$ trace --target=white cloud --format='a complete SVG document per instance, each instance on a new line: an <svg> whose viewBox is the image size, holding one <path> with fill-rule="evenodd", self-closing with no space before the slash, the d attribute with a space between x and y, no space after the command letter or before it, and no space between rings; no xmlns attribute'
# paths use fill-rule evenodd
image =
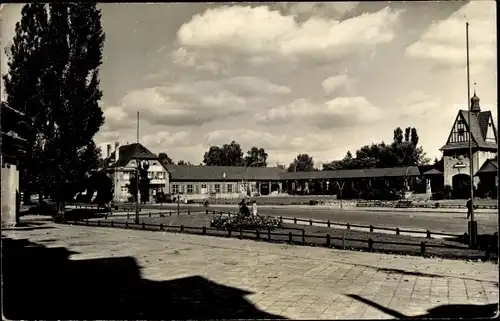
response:
<svg viewBox="0 0 500 321"><path fill-rule="evenodd" d="M348 127L368 122L376 121L380 115L379 109L374 106L363 97L339 97L323 103L312 103L305 99L298 99L289 105L285 105L273 108L263 113L257 113L255 117L258 122L263 123L278 123L299 122L323 128L340 127Z"/></svg>
<svg viewBox="0 0 500 321"><path fill-rule="evenodd" d="M341 75L332 76L327 78L322 82L322 86L326 93L332 93L336 91L341 88L350 89L353 84L357 81L351 78L346 74L339 74Z"/></svg>
<svg viewBox="0 0 500 321"><path fill-rule="evenodd" d="M343 58L354 53L369 51L377 45L389 42L394 38L394 26L398 20L399 12L386 8L374 13L367 13L342 21L317 17L313 16L302 23L297 23L292 15L283 15L277 10L272 10L266 6L253 7L247 6L224 6L219 8L209 9L203 13L195 15L191 20L180 27L177 34L178 42L185 55L191 57L186 53L198 50L228 50L237 54L263 58L254 58L254 61L268 61L267 56L279 57L283 59L319 59L327 61L331 61ZM189 64L195 64L195 59L189 58Z"/></svg>
<svg viewBox="0 0 500 321"><path fill-rule="evenodd" d="M434 61L439 64L451 67L465 68L466 60L465 25L467 21L470 23L469 30L471 73L478 73L485 65L489 61L496 60L496 15L495 2L491 1L471 1L460 9L451 15L448 19L434 22L424 31L419 40L407 47L405 53L408 57L427 59Z"/></svg>

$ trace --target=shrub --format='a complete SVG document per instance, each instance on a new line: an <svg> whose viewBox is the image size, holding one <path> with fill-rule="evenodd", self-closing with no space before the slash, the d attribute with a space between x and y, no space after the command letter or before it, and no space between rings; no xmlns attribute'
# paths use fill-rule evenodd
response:
<svg viewBox="0 0 500 321"><path fill-rule="evenodd" d="M240 214L233 215L229 217L227 216L218 216L213 219L210 224L212 228L213 227L225 230L250 229L269 229L267 228L275 229L281 227L281 222L278 218L266 216L258 216L246 215L239 213Z"/></svg>

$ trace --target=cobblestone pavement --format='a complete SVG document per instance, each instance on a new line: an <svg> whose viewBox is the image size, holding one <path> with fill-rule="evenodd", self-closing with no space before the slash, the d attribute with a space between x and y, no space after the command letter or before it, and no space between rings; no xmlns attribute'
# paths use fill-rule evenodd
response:
<svg viewBox="0 0 500 321"><path fill-rule="evenodd" d="M448 305L467 304L466 310L498 302L498 264L484 262L473 262L346 251L255 242L251 241L181 234L61 225L46 223L51 229L33 229L1 231L3 235L13 239L24 239L50 247L64 247L77 253L71 255L70 260L121 257L133 257L141 268L142 278L157 281L171 280L193 276L200 276L217 283L251 292L245 298L258 309L268 313L288 318L319 319L393 318L400 316L434 316L437 310L443 317L459 310Z"/></svg>

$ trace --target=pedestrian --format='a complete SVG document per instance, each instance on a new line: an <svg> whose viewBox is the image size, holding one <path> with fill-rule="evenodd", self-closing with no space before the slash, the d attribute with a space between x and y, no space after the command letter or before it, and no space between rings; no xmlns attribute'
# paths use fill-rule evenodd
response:
<svg viewBox="0 0 500 321"><path fill-rule="evenodd" d="M252 214L253 216L257 216L257 205L255 200L253 200L252 205Z"/></svg>
<svg viewBox="0 0 500 321"><path fill-rule="evenodd" d="M469 219L469 218L472 213L472 202L471 198L469 198L466 204L467 210L467 219Z"/></svg>

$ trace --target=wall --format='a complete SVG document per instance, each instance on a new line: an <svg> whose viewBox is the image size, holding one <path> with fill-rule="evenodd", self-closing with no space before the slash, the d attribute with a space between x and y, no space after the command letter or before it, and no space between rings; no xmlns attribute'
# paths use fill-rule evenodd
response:
<svg viewBox="0 0 500 321"><path fill-rule="evenodd" d="M129 184L130 175L135 173L136 168L136 164L135 160L131 160L126 166L117 169L116 178L115 177L114 172L111 176L115 186L114 201L118 202L122 202L127 201L130 195L126 186ZM169 176L167 172L163 166L159 164L158 160L148 160L149 165L148 171L150 179L150 184L159 185L165 194L170 192L169 183ZM158 173L162 173L159 177ZM153 195L152 191L150 195Z"/></svg>
<svg viewBox="0 0 500 321"><path fill-rule="evenodd" d="M16 225L17 219L17 214L16 193L19 193L19 173L14 165L10 165L9 167L1 168L1 226L4 228L12 227Z"/></svg>
<svg viewBox="0 0 500 321"><path fill-rule="evenodd" d="M449 155L445 154L443 158L444 158L444 184L452 186L453 176L459 174L463 174L470 175L470 162L469 158L464 157L461 161L466 166L462 168L456 168L452 167L460 160L453 155ZM473 173L475 174L484 163L487 159L495 157L495 153L489 152L479 151L473 152ZM474 176L474 184L477 185L479 178Z"/></svg>
<svg viewBox="0 0 500 321"><path fill-rule="evenodd" d="M177 193L175 186L177 186L179 192L185 194L188 200L199 200L208 199L213 197L218 198L241 198L246 196L247 187L246 182L237 181L223 182L205 182L193 181L177 182L169 181L170 189L169 187L170 193L175 194ZM257 195L257 182L250 180L249 184L252 191L252 195ZM232 185L232 190L229 191L228 185ZM192 190L188 189L188 185L192 185ZM216 184L220 187L218 191L216 191ZM206 190L204 187L206 184Z"/></svg>

